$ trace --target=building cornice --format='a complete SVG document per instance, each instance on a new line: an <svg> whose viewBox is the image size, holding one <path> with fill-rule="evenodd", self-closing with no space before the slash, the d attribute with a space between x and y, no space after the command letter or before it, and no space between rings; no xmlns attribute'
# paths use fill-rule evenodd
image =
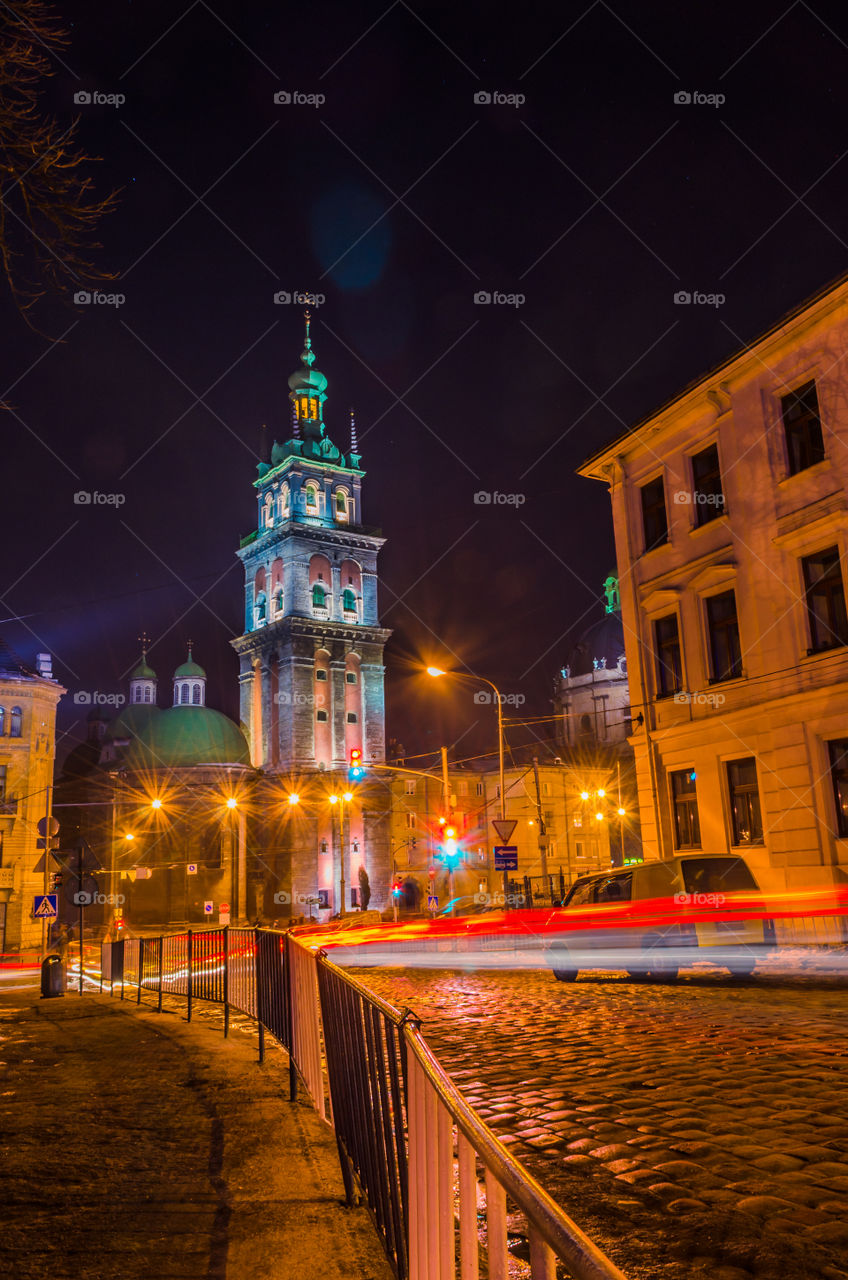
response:
<svg viewBox="0 0 848 1280"><path fill-rule="evenodd" d="M306 543L331 543L342 549L357 549L377 552L386 542L385 538L364 532L361 526L350 525L338 526L305 525L295 521L287 521L261 533L256 539L235 552L244 563L259 551L265 552L282 540L293 541L300 540Z"/></svg>

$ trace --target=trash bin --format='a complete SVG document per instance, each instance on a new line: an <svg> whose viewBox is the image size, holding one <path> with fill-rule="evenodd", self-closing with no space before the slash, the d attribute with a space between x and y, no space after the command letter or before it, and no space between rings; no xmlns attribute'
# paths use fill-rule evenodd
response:
<svg viewBox="0 0 848 1280"><path fill-rule="evenodd" d="M41 998L50 998L63 996L65 992L65 976L64 967L61 957L57 954L51 954L44 958L41 967Z"/></svg>

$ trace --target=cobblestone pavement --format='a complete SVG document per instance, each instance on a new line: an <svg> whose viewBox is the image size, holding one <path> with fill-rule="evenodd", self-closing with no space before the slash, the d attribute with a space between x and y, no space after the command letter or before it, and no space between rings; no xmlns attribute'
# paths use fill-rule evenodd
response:
<svg viewBox="0 0 848 1280"><path fill-rule="evenodd" d="M848 1277L848 985L808 978L732 981L718 974L684 977L675 986L639 985L611 975L588 975L575 984L558 984L546 970L455 972L424 970L358 970L359 976L395 1005L408 1005L422 1018L427 1038L468 1098L549 1191L630 1277L790 1280Z"/></svg>

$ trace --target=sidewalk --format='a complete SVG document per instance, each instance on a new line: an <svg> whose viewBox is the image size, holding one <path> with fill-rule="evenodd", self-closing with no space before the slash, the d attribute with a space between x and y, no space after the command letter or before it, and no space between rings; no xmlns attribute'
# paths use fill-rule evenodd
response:
<svg viewBox="0 0 848 1280"><path fill-rule="evenodd" d="M200 1280L390 1280L391 1273L365 1208L345 1209L335 1139L306 1100L288 1103L288 1069L283 1052L272 1052L260 1067L254 1037L236 1029L225 1042L220 1031L101 994L41 1000L35 990L10 993L0 1009L0 1163L4 1167L3 1273L19 1280Z"/></svg>

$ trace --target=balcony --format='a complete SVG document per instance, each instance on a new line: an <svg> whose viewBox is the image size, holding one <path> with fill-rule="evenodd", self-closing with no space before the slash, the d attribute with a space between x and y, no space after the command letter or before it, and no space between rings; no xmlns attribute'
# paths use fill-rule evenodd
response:
<svg viewBox="0 0 848 1280"><path fill-rule="evenodd" d="M328 620L330 615L328 606L322 606L312 605L312 616L317 619Z"/></svg>
<svg viewBox="0 0 848 1280"><path fill-rule="evenodd" d="M343 620L345 623L354 624L358 623L358 611L354 610L343 610Z"/></svg>

